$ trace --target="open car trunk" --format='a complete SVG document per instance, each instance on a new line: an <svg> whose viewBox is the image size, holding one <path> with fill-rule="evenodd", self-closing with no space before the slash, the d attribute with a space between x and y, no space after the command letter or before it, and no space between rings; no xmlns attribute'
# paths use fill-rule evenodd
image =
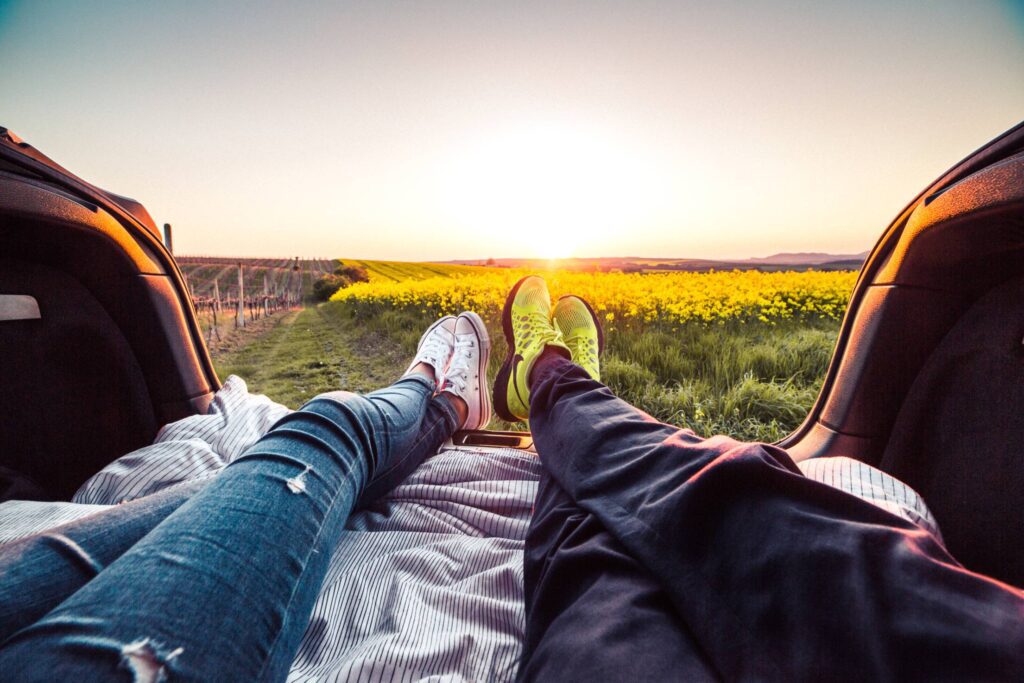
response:
<svg viewBox="0 0 1024 683"><path fill-rule="evenodd" d="M781 443L796 460L843 454L877 466L918 490L933 511L951 553L971 569L1017 585L1024 585L1024 392L1024 125L1019 125L958 164L915 199L883 234L861 271L819 399L801 427Z"/></svg>
<svg viewBox="0 0 1024 683"><path fill-rule="evenodd" d="M68 499L86 478L122 454L151 442L161 424L204 410L219 384L206 351L183 280L146 210L135 202L104 192L73 176L6 130L0 127L0 416L0 467L10 497Z"/></svg>
<svg viewBox="0 0 1024 683"><path fill-rule="evenodd" d="M1024 273L1024 123L1001 136L953 168L911 202L883 234L864 264L851 299L820 396L802 426L780 443L796 459L841 453L874 464L879 464L906 393L930 354L975 301L1001 284Z"/></svg>

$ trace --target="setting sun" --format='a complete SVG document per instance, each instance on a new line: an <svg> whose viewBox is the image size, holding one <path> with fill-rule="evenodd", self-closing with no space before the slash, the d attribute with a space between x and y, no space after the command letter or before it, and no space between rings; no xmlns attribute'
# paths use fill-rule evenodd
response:
<svg viewBox="0 0 1024 683"><path fill-rule="evenodd" d="M655 162L638 154L636 147L617 144L610 132L556 123L544 123L493 132L471 140L439 173L440 191L449 213L462 227L502 235L514 235L525 250L524 256L552 259L593 253L595 243L643 222L666 195Z"/></svg>

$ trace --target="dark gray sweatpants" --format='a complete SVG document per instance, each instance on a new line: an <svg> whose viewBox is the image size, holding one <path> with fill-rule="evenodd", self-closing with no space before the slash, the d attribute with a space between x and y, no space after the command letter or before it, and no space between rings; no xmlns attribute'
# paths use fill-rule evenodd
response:
<svg viewBox="0 0 1024 683"><path fill-rule="evenodd" d="M530 426L545 470L525 554L527 629L520 679L545 681L752 680L1024 680L1024 592L962 568L930 533L863 500L804 477L784 451L770 445L741 443L721 436L703 440L690 431L664 425L617 398L578 367L559 357L544 357L535 368Z"/></svg>

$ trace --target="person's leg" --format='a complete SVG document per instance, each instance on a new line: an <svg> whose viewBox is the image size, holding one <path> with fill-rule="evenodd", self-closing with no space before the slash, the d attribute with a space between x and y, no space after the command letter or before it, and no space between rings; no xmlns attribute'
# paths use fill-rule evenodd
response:
<svg viewBox="0 0 1024 683"><path fill-rule="evenodd" d="M547 473L542 471L534 512L525 545L524 568L526 623L525 641L518 677L521 681L585 680L590 681L701 681L715 678L685 625L676 614L668 595L651 576L602 525L594 515L580 509Z"/></svg>
<svg viewBox="0 0 1024 683"><path fill-rule="evenodd" d="M173 486L154 494L137 499L62 525L56 528L0 546L0 643L18 630L36 621L96 576L211 480L205 478ZM438 449L465 418L465 409L450 397L443 395L433 398L429 403L418 434L406 448L396 454L390 466L374 475L357 502L356 507L364 507L389 492Z"/></svg>
<svg viewBox="0 0 1024 683"><path fill-rule="evenodd" d="M41 620L13 635L0 650L0 670L15 673L20 680L51 680L55 677L158 679L169 672L183 680L282 680L301 637L333 548L354 503L369 478L392 470L395 456L416 443L435 388L433 380L413 375L384 390L364 397L342 393L322 395L280 421L270 432L100 574ZM452 399L437 399L452 408L448 434L456 427Z"/></svg>
<svg viewBox="0 0 1024 683"><path fill-rule="evenodd" d="M930 533L863 500L804 477L783 449L762 444L744 444L722 436L703 440L690 431L663 424L615 397L599 380L600 329L592 309L573 296L564 315L551 310L547 291L539 277L521 279L507 299L502 322L511 348L495 391L500 413L529 419L540 460L574 505L594 517L661 586L713 671L728 679L1014 679L1024 677L1024 592L964 570ZM590 643L577 643L587 653Z"/></svg>
<svg viewBox="0 0 1024 683"><path fill-rule="evenodd" d="M451 328L453 339L451 362L441 376L443 391L430 402L420 428L420 434L404 452L394 457L393 465L385 471L376 474L361 496L357 506L362 507L388 492L405 479L428 457L437 452L445 440L451 436L456 426L460 429L481 429L491 420L491 404L486 375L490 354L490 341L483 320L476 313L464 312L455 318Z"/></svg>
<svg viewBox="0 0 1024 683"><path fill-rule="evenodd" d="M682 622L687 623L714 670L728 679L900 679L907 678L1012 679L1024 676L1024 593L963 569L929 533L864 501L803 477L783 449L763 444L744 444L722 436L704 440L689 431L662 424L621 400L580 367L554 353L544 353L530 376L530 423L541 461L575 504L592 515L663 586Z"/></svg>
<svg viewBox="0 0 1024 683"><path fill-rule="evenodd" d="M0 545L0 633L0 644L18 630L35 622L88 582L107 566L123 554L208 482L209 478L178 484L158 492L61 525L45 532Z"/></svg>
<svg viewBox="0 0 1024 683"><path fill-rule="evenodd" d="M578 506L543 468L524 554L524 572L526 599L526 640L519 673L520 680L705 680L716 678L685 624L678 617L666 591L604 526L599 518ZM504 311L506 335L512 331L509 359L520 355L525 360L545 348L567 352L594 376L599 376L599 356L604 342L593 311L578 297L564 297L552 308L543 280L527 277L515 286ZM522 417L530 398L518 389L528 383L529 367L521 364L516 373L507 358L507 371L501 374L497 401L504 411Z"/></svg>
<svg viewBox="0 0 1024 683"><path fill-rule="evenodd" d="M364 507L388 493L401 483L429 457L436 454L445 441L464 423L466 411L465 404L450 395L442 393L429 401L418 431L405 447L394 453L389 465L375 474L365 487L356 504L356 508ZM376 392L367 396L379 395L386 399L386 394L381 395Z"/></svg>

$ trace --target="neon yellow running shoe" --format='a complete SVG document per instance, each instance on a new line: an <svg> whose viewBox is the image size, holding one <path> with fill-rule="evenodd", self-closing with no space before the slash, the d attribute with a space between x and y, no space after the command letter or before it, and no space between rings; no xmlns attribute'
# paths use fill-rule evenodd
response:
<svg viewBox="0 0 1024 683"><path fill-rule="evenodd" d="M603 331L596 315L588 303L578 296L569 295L559 298L551 312L553 326L559 331L564 342L570 351L573 362L580 366L595 380L600 381L600 366L599 357L604 345Z"/></svg>
<svg viewBox="0 0 1024 683"><path fill-rule="evenodd" d="M561 348L571 353L550 321L550 298L545 281L537 276L527 276L516 283L507 297L502 314L502 324L508 347L508 354L497 374L494 389L494 409L501 418L510 422L528 419L530 394L527 382L531 369L546 347L551 346Z"/></svg>

